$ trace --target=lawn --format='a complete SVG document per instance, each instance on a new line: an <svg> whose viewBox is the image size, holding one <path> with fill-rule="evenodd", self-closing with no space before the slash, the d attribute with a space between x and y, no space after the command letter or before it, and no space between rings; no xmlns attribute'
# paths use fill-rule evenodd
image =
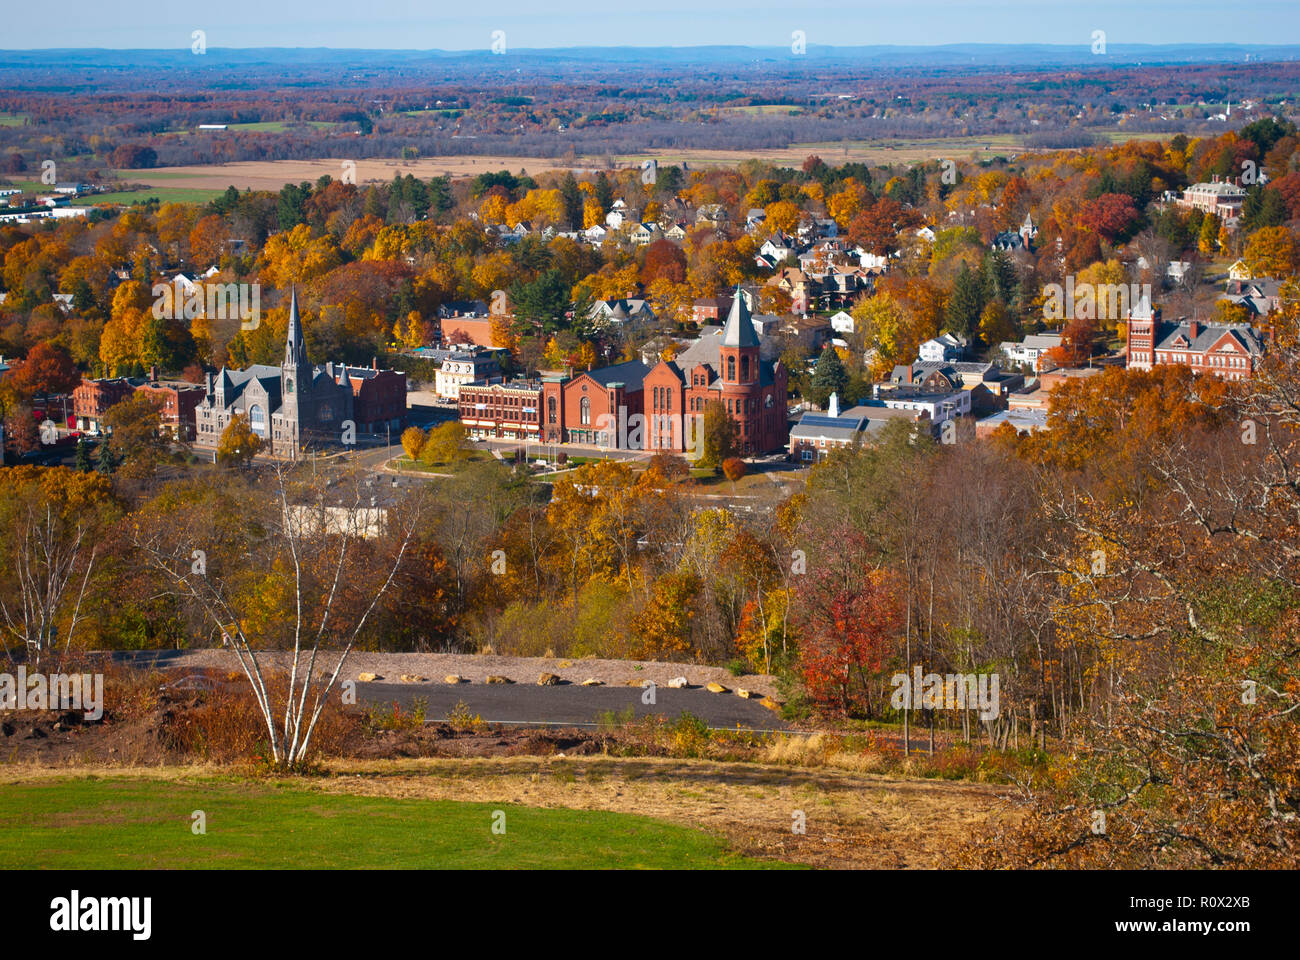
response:
<svg viewBox="0 0 1300 960"><path fill-rule="evenodd" d="M702 831L632 814L439 800L404 799L325 793L284 783L223 780L174 781L93 777L7 784L0 793L0 868L108 869L195 868L275 869L344 868L780 868L789 864L749 859L729 852L722 840ZM192 814L201 810L206 818L206 834L192 833ZM504 812L504 833L493 833L495 811Z"/></svg>
<svg viewBox="0 0 1300 960"><path fill-rule="evenodd" d="M0 113L0 126L10 126L14 127L21 126L26 122L26 115Z"/></svg>
<svg viewBox="0 0 1300 960"><path fill-rule="evenodd" d="M400 455L388 463L392 469L402 472L442 473L455 473L465 469L472 463L490 462L495 459L489 450L469 450L464 452L463 458L453 462L444 462L438 461L427 463L418 460L414 461L404 455Z"/></svg>

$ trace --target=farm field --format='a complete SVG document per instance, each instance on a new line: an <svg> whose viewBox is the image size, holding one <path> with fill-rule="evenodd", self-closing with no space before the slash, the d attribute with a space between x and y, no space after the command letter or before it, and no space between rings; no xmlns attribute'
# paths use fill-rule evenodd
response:
<svg viewBox="0 0 1300 960"><path fill-rule="evenodd" d="M749 157L781 165L798 166L809 154L818 153L829 162L905 163L949 157L975 157L1023 150L1021 138L1011 135L941 139L902 139L794 144L790 147L751 151L710 150L656 151L611 157L616 167L635 166L645 159L692 166L731 166ZM229 186L277 191L286 183L314 181L327 174L337 179L343 170L341 159L259 161L121 172L134 181L148 185L173 185L220 191ZM390 181L399 173L426 179L440 175L471 176L502 169L534 175L550 169L601 169L607 166L607 157L549 158L469 155L425 158L410 161L395 159L364 159L355 161L357 182ZM1132 139L1159 139L1163 134L1130 134L1115 130L1109 135L1116 143Z"/></svg>
<svg viewBox="0 0 1300 960"><path fill-rule="evenodd" d="M787 864L749 859L730 852L723 841L706 832L633 814L524 806L503 802L471 802L392 796L364 796L306 788L295 783L243 781L228 778L172 779L90 776L8 784L0 795L0 866L9 869L38 865L54 869L455 868L774 868ZM192 814L201 809L205 817L205 834L192 833ZM497 810L504 814L505 833L492 832Z"/></svg>

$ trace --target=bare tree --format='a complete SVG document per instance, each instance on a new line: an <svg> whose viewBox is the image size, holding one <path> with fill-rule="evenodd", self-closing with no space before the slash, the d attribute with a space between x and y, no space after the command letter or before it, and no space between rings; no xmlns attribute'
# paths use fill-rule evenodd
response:
<svg viewBox="0 0 1300 960"><path fill-rule="evenodd" d="M173 512L160 515L156 523L136 525L135 545L171 581L178 596L191 602L201 619L234 652L250 684L268 734L273 764L286 770L298 766L305 760L313 733L351 651L395 577L414 538L420 513L418 495L394 506L377 507L365 497L359 477L349 484L302 476L302 468L275 465L273 494L263 510L246 517L244 541L231 551L223 533L202 526L212 516L194 513L197 524ZM281 622L250 600L249 572L266 576L283 589L288 613ZM267 658L256 650L281 645L289 648L287 686L282 693L269 677ZM233 560L230 578L222 576L223 555ZM329 490L350 486L348 497L329 496ZM214 542L214 555L194 546ZM317 660L327 663L318 677Z"/></svg>

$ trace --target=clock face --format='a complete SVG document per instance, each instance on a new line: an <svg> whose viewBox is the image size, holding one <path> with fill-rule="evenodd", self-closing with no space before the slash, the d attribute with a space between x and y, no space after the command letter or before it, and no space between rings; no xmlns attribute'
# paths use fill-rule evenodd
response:
<svg viewBox="0 0 1300 960"><path fill-rule="evenodd" d="M285 390L287 394L292 394L294 391L294 382L292 378L287 378L285 382Z"/></svg>

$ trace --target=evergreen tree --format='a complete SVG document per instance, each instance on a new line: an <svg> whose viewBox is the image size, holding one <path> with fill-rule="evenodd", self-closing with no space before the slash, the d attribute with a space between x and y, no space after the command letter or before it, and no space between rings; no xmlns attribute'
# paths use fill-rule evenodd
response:
<svg viewBox="0 0 1300 960"><path fill-rule="evenodd" d="M825 406L831 394L842 394L848 382L848 375L834 346L827 342L815 365L809 385L808 398L819 406Z"/></svg>
<svg viewBox="0 0 1300 960"><path fill-rule="evenodd" d="M583 225L583 198L576 181L571 172L565 175L560 188L565 217L570 230L581 230Z"/></svg>
<svg viewBox="0 0 1300 960"><path fill-rule="evenodd" d="M95 468L98 473L109 476L117 469L118 461L111 448L111 437L105 437L98 449L95 456L96 464Z"/></svg>
<svg viewBox="0 0 1300 960"><path fill-rule="evenodd" d="M595 198L600 205L603 212L608 212L611 208L613 200L613 187L605 173L602 171L597 176L595 183Z"/></svg>
<svg viewBox="0 0 1300 960"><path fill-rule="evenodd" d="M75 469L80 472L90 472L93 466L91 458L91 445L88 440L83 438L78 441L75 450Z"/></svg>
<svg viewBox="0 0 1300 960"><path fill-rule="evenodd" d="M454 203L451 191L450 177L441 176L430 179L428 194L429 198L428 209L430 217L436 217L445 213L453 207Z"/></svg>
<svg viewBox="0 0 1300 960"><path fill-rule="evenodd" d="M956 279L950 299L947 314L948 328L953 332L972 339L978 331L979 323L986 298L980 276L969 269L968 265L964 264Z"/></svg>

